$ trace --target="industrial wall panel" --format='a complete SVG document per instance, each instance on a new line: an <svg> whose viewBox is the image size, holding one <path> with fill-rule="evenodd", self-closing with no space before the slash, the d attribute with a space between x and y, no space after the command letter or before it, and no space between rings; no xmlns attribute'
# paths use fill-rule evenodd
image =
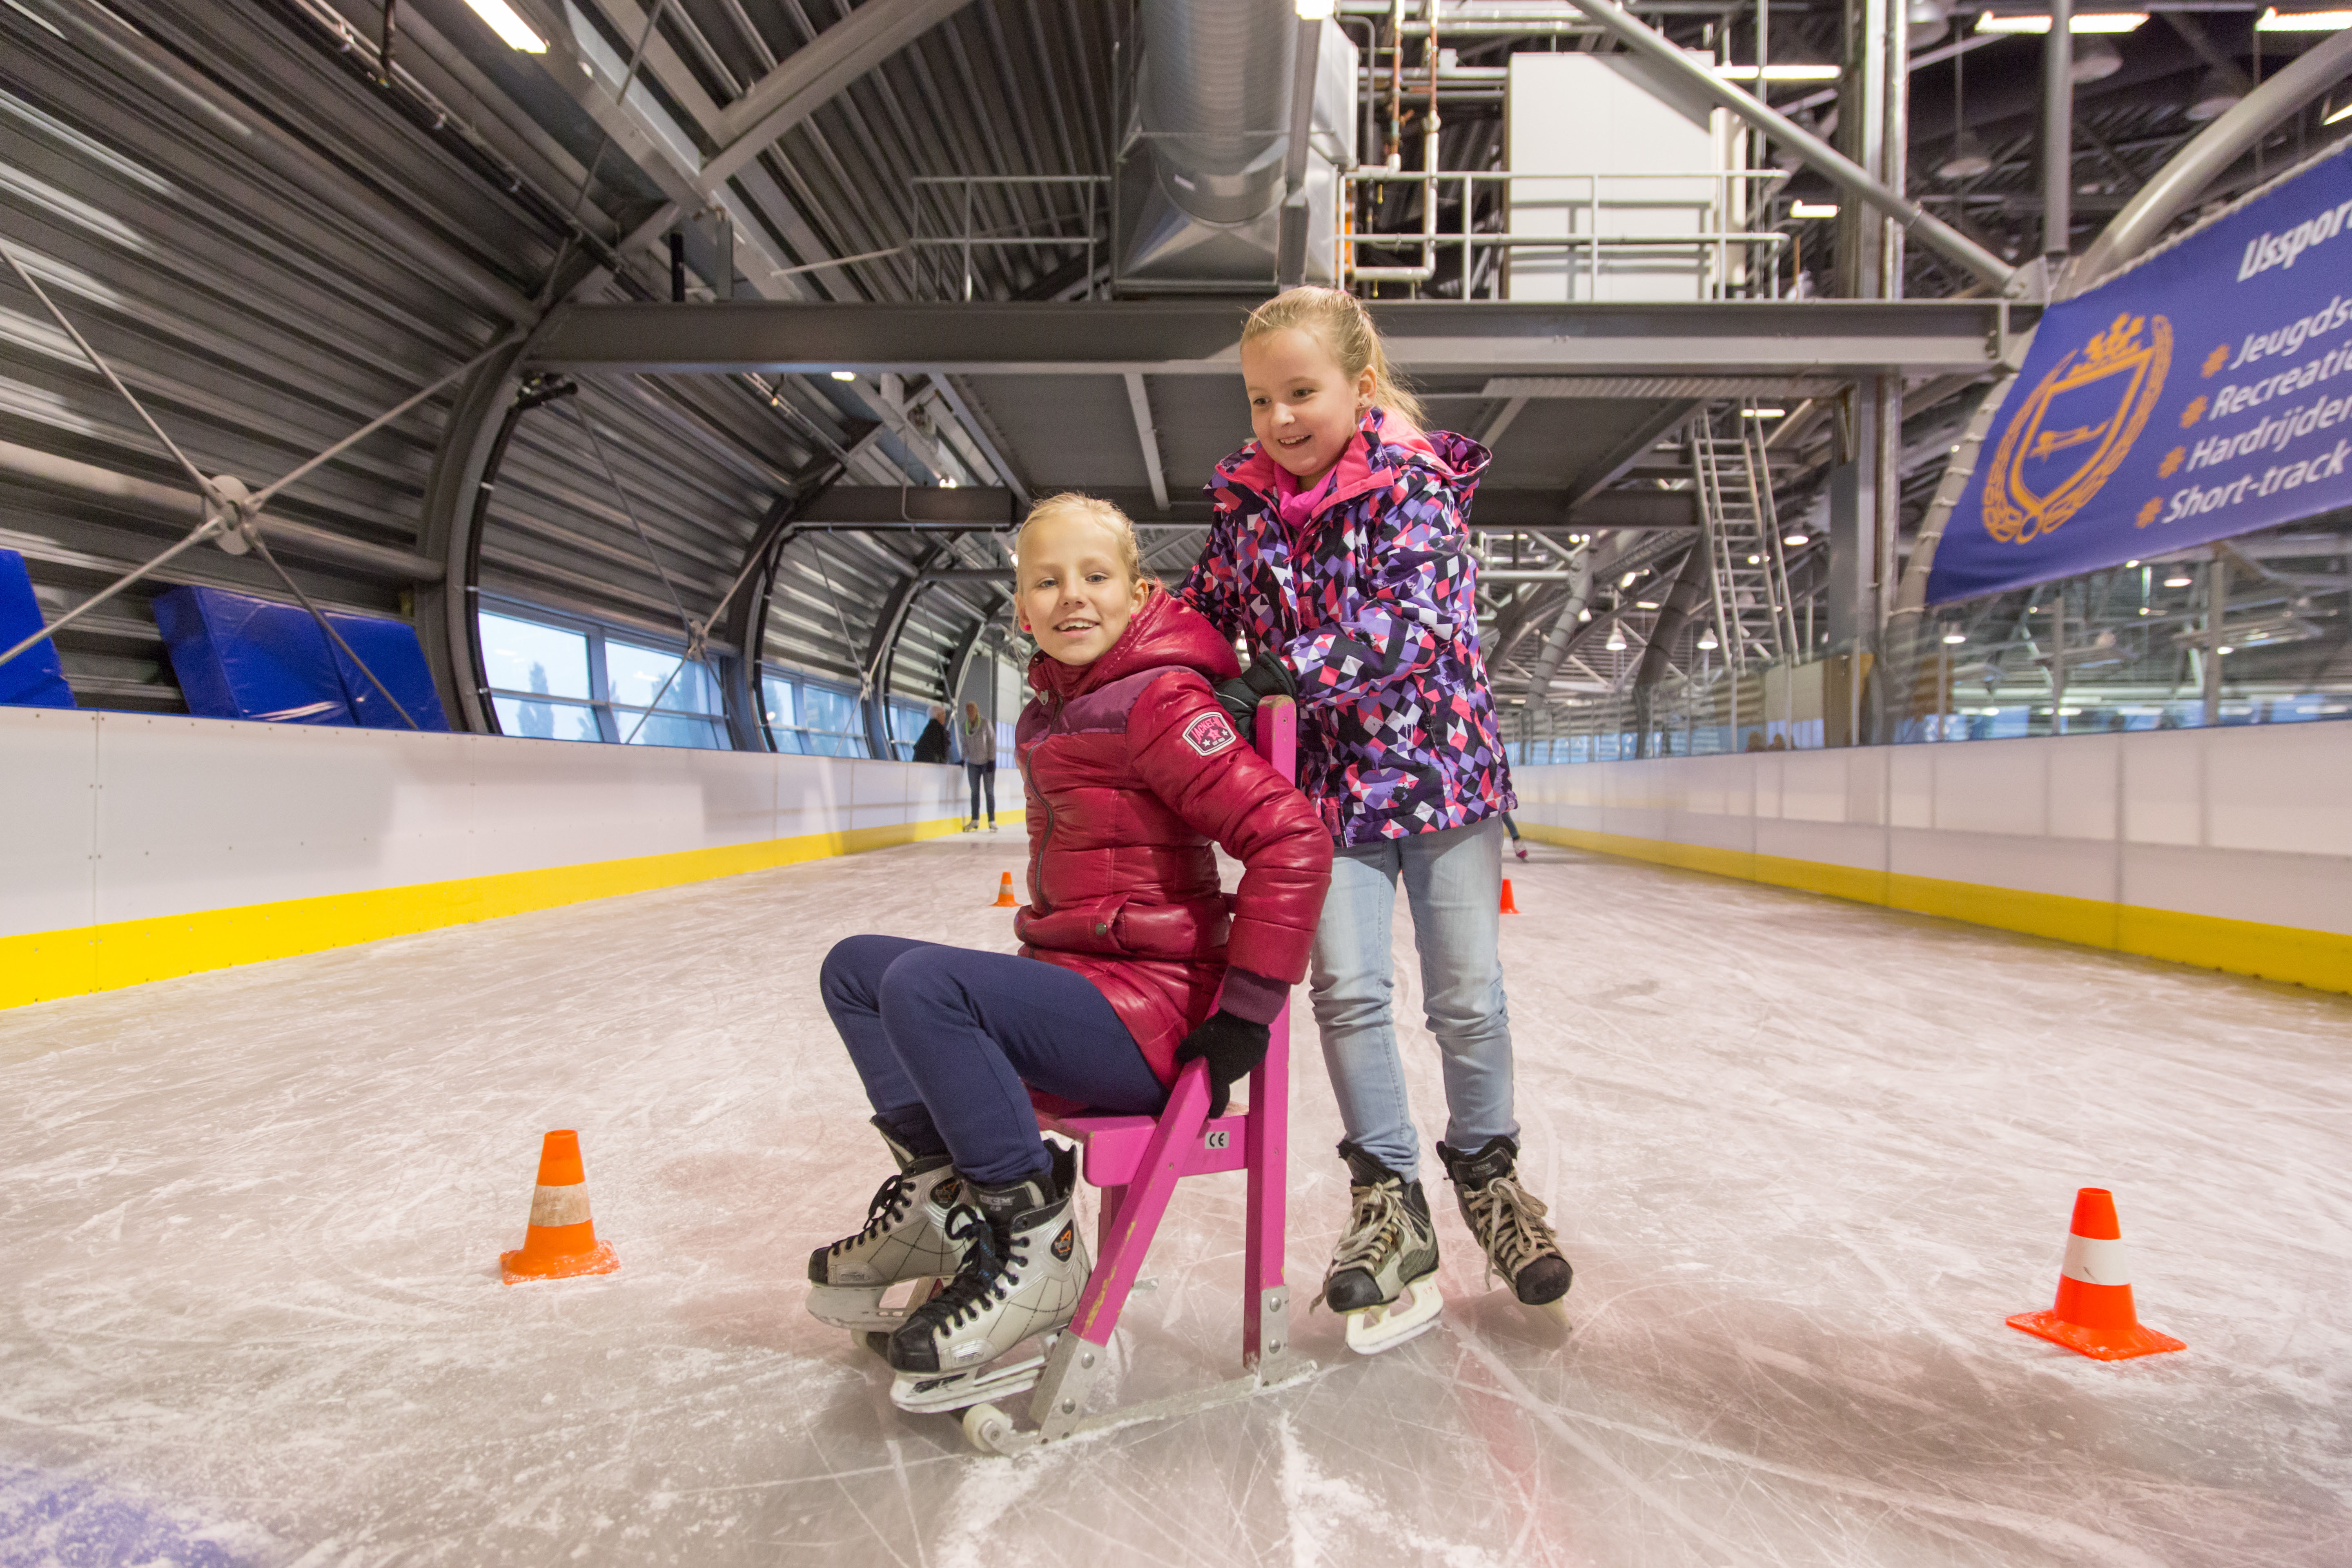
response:
<svg viewBox="0 0 2352 1568"><path fill-rule="evenodd" d="M1887 761L1887 824L1891 828L1928 829L1937 826L1937 804L1940 783L1937 747L1920 746L1897 748Z"/></svg>
<svg viewBox="0 0 2352 1568"><path fill-rule="evenodd" d="M2284 726L2253 726L2197 731L2208 805L2205 844L2217 848L2352 856L2352 723L2322 722Z"/></svg>
<svg viewBox="0 0 2352 1568"><path fill-rule="evenodd" d="M1934 770L1935 828L1939 831L2037 837L2048 829L2046 772L2042 750L2030 742L1983 742L1906 749L1927 755Z"/></svg>
<svg viewBox="0 0 2352 1568"><path fill-rule="evenodd" d="M2116 733L2065 738L2067 743L2041 748L2045 761L2045 830L2054 838L2089 839L2111 842L2117 837L2120 816L2116 790L2124 737ZM1934 749L1949 752L1966 748L1948 746Z"/></svg>
<svg viewBox="0 0 2352 1568"><path fill-rule="evenodd" d="M2204 844L2204 763L2202 749L2194 743L2199 732L2175 731L2136 740L2123 748L2119 784L2123 837L2133 843L2193 847Z"/></svg>
<svg viewBox="0 0 2352 1568"><path fill-rule="evenodd" d="M1764 754L1767 760L1759 770L1767 776L1778 774L1777 809L1768 815L1792 821L1844 823L1852 821L1847 757L1836 752L1788 752Z"/></svg>
<svg viewBox="0 0 2352 1568"><path fill-rule="evenodd" d="M2123 902L2139 908L2166 910L2294 929L2352 934L2352 864L2337 858L2204 849L2157 845L2130 845L2123 847L2120 881Z"/></svg>
<svg viewBox="0 0 2352 1568"><path fill-rule="evenodd" d="M2116 886L2116 847L2111 843L1998 834L1922 831L1896 828L1888 833L1888 869L1895 874L2002 888L2103 902L2114 900Z"/></svg>
<svg viewBox="0 0 2352 1568"><path fill-rule="evenodd" d="M0 931L55 930L90 922L95 895L99 715L68 710L42 708L0 708Z"/></svg>
<svg viewBox="0 0 2352 1568"><path fill-rule="evenodd" d="M1832 822L1760 819L1756 824L1754 849L1758 854L1869 871L1885 870L1885 837L1883 830Z"/></svg>

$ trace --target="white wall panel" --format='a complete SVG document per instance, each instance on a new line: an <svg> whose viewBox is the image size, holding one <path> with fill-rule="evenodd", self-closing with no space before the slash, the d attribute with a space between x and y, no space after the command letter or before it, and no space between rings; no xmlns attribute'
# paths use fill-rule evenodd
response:
<svg viewBox="0 0 2352 1568"><path fill-rule="evenodd" d="M1514 771L1526 822L1960 882L2312 930L2352 934L2352 722L2137 732L1829 752L1761 752L1718 757L1530 767ZM1741 818L1722 808L1753 800L1754 817Z"/></svg>
<svg viewBox="0 0 2352 1568"><path fill-rule="evenodd" d="M91 922L95 895L99 784L97 715L70 710L0 708L0 932L66 929Z"/></svg>
<svg viewBox="0 0 2352 1568"><path fill-rule="evenodd" d="M961 769L908 763L226 721L179 717L0 708L0 936L401 886L959 817Z"/></svg>

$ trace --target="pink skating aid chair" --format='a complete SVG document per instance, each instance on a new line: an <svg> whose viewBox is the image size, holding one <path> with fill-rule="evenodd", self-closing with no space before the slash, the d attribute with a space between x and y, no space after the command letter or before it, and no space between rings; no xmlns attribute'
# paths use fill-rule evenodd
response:
<svg viewBox="0 0 2352 1568"><path fill-rule="evenodd" d="M1083 1149L1082 1175L1100 1191L1096 1263L1069 1326L1053 1343L1028 1401L1034 1428L1024 1429L992 1402L974 1405L962 1416L966 1436L981 1449L1009 1455L1087 1432L1187 1414L1297 1381L1315 1371L1315 1363L1289 1352L1288 1290L1284 1280L1289 1013L1286 1005L1272 1024L1266 1058L1250 1076L1247 1106L1240 1112L1207 1119L1211 1090L1203 1062L1185 1065L1160 1115L1040 1115L1041 1129L1073 1140ZM1089 1415L1087 1394L1108 1362L1108 1346L1179 1180L1238 1169L1247 1171L1241 1376L1190 1393ZM1258 752L1287 777L1296 773L1296 708L1287 699L1269 699L1259 707L1255 728Z"/></svg>

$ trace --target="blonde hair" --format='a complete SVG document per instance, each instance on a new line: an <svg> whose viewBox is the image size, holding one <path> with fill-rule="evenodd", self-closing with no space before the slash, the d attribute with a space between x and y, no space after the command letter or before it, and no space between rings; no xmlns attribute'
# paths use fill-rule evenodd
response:
<svg viewBox="0 0 2352 1568"><path fill-rule="evenodd" d="M1369 368L1373 374L1372 404L1422 428L1425 416L1420 402L1391 371L1377 328L1360 301L1343 290L1307 284L1284 291L1252 311L1242 331L1243 346L1286 330L1296 329L1309 333L1328 352L1352 383Z"/></svg>
<svg viewBox="0 0 2352 1568"><path fill-rule="evenodd" d="M1142 576L1139 543L1133 521L1116 505L1104 500L1076 492L1062 492L1035 502L1016 529L1012 552L1017 561L1021 553L1021 541L1030 527L1048 517L1075 514L1094 521L1109 531L1117 541L1119 561L1130 584Z"/></svg>

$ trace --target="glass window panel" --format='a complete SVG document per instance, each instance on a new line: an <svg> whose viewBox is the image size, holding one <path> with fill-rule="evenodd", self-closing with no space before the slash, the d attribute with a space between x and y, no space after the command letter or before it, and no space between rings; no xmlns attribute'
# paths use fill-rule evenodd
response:
<svg viewBox="0 0 2352 1568"><path fill-rule="evenodd" d="M582 634L483 611L478 618L486 671L490 685L498 689L587 700L591 696L587 637Z"/></svg>
<svg viewBox="0 0 2352 1568"><path fill-rule="evenodd" d="M718 724L707 720L664 713L616 709L614 716L623 739L634 744L698 749L727 749Z"/></svg>
<svg viewBox="0 0 2352 1568"><path fill-rule="evenodd" d="M680 655L609 639L605 642L609 698L616 706L650 707L699 713L720 712L708 668L698 662L686 666Z"/></svg>
<svg viewBox="0 0 2352 1568"><path fill-rule="evenodd" d="M856 734L863 732L856 698L850 694L807 684L801 689L805 725L810 730Z"/></svg>
<svg viewBox="0 0 2352 1568"><path fill-rule="evenodd" d="M796 718L797 709L795 689L791 681L773 677L762 677L763 715L772 742L779 752L800 753L803 750L803 738L797 727Z"/></svg>
<svg viewBox="0 0 2352 1568"><path fill-rule="evenodd" d="M493 701L500 731L509 736L600 742L603 739L593 708L567 703L533 701L521 698L495 696Z"/></svg>

